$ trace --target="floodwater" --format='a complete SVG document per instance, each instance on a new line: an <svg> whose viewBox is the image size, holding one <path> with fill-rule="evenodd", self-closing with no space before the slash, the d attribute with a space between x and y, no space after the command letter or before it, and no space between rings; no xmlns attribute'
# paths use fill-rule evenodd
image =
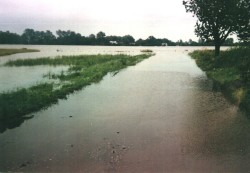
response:
<svg viewBox="0 0 250 173"><path fill-rule="evenodd" d="M156 55L134 66L126 68L114 76L109 74L99 83L91 85L69 96L67 100L60 100L58 104L54 105L47 109L33 114L32 118L26 120L20 124L9 129L0 134L0 172L89 172L98 173L105 172L138 173L158 173L169 172L173 173L228 172L250 172L250 122L246 115L239 112L237 107L230 104L221 93L212 90L213 84L200 69L196 66L194 61L186 54L192 50L201 48L177 47L152 47ZM137 54L142 47L77 47L80 53L114 53L118 51L124 51L130 54ZM55 56L56 52L50 51L47 55L43 52L38 53L46 56ZM72 51L73 47L58 47L64 50ZM18 58L19 55L13 55L6 58L13 59ZM55 50L55 47L45 47L41 49ZM33 56L40 56L34 52ZM26 57L31 57L30 52ZM20 56L25 57L24 53Z"/></svg>

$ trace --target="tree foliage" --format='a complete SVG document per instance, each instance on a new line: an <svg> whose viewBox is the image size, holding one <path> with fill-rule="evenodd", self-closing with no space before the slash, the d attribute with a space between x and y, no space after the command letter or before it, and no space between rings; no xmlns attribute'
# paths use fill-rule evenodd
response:
<svg viewBox="0 0 250 173"><path fill-rule="evenodd" d="M98 32L96 37L98 38L96 39L100 39L105 37L106 35L104 32L100 31L101 32Z"/></svg>
<svg viewBox="0 0 250 173"><path fill-rule="evenodd" d="M249 15L247 16L249 13L249 0L183 0L183 4L185 7L187 12L193 13L198 19L195 28L195 34L202 39L209 40L213 40L215 47L215 52L218 56L220 47L225 41L230 34L238 33L238 35L245 33L247 28L249 28Z"/></svg>
<svg viewBox="0 0 250 173"><path fill-rule="evenodd" d="M244 23L244 25L240 26L237 32L238 38L242 41L247 43L250 44L250 1L248 0L248 3L247 1L243 1L242 4L243 5L245 10L244 9L241 13L241 18L238 19L241 20L242 23Z"/></svg>
<svg viewBox="0 0 250 173"><path fill-rule="evenodd" d="M55 42L56 37L54 36L52 32L47 30L48 31L36 31L32 29L25 29L22 35L21 34L22 42L25 44L54 44Z"/></svg>
<svg viewBox="0 0 250 173"><path fill-rule="evenodd" d="M21 36L17 34L13 33L11 33L8 31L5 32L1 31L0 32L0 43L3 44L18 44L22 43Z"/></svg>

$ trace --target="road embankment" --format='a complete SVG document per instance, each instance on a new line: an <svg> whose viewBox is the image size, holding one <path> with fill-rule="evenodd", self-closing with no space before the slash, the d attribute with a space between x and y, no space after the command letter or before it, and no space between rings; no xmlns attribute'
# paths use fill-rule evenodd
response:
<svg viewBox="0 0 250 173"><path fill-rule="evenodd" d="M237 105L248 114L250 113L250 47L239 47L235 48L232 48L226 51L222 51L218 57L214 56L214 50L198 50L194 51L189 54L196 62L199 67L204 71L205 71L208 77L213 80L214 84L214 89L221 90L224 95L232 102Z"/></svg>

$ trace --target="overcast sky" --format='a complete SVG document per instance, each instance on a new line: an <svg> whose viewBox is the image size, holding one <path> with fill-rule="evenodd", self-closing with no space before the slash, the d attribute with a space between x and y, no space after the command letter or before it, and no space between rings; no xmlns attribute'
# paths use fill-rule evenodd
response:
<svg viewBox="0 0 250 173"><path fill-rule="evenodd" d="M106 33L106 35L117 35L122 36L128 34L133 35L136 39L140 38L144 39L151 35L161 38L167 38L174 41L181 39L186 40L190 39L197 40L197 38L194 34L194 27L196 19L192 17L192 14L186 12L181 0L99 0L0 0L0 30L5 31L7 30L21 34L25 28L32 28L36 30L50 30L54 32L59 29L64 30L70 30L78 32L85 36L87 36L92 33L96 34L97 32L102 31Z"/></svg>

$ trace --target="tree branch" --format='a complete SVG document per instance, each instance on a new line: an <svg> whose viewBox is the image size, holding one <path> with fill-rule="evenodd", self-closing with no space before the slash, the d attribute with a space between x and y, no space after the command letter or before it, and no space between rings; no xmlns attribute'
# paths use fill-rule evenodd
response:
<svg viewBox="0 0 250 173"><path fill-rule="evenodd" d="M232 31L232 29L230 27L229 29L225 35L221 37L221 44L225 42L226 39Z"/></svg>

